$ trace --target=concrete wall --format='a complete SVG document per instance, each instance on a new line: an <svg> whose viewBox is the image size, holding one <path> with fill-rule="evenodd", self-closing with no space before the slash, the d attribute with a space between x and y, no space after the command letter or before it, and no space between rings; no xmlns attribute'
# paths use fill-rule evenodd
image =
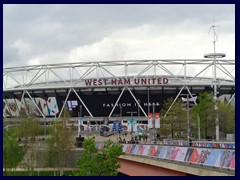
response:
<svg viewBox="0 0 240 180"><path fill-rule="evenodd" d="M122 165L119 169L119 171L125 174L132 176L149 176L150 174L153 176L189 176L193 175L198 176L234 176L235 172L218 169L211 167L198 166L191 164L185 165L187 164L171 161L166 161L158 159L144 157L131 155L124 155L119 157L119 159Z"/></svg>

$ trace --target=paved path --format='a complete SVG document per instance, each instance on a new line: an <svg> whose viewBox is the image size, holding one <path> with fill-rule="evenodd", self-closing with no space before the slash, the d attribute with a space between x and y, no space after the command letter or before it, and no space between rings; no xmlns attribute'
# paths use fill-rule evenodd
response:
<svg viewBox="0 0 240 180"><path fill-rule="evenodd" d="M116 135L113 135L106 137L98 135L94 135L96 140L96 142L103 142L108 140L112 140L114 142L118 142L118 138L119 138L118 134L114 134ZM120 136L123 141L124 137L126 141L127 142L131 140L131 136L129 133L128 135L124 136L126 135L122 135ZM150 144L151 142L148 138L148 140L149 141L145 142L144 143L143 138L140 143L141 144ZM85 138L89 137L88 136L88 135L83 134L85 135L81 135Z"/></svg>

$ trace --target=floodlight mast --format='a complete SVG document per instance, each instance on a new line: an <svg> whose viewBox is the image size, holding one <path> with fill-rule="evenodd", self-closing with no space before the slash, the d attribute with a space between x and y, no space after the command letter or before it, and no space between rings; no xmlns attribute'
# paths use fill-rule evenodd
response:
<svg viewBox="0 0 240 180"><path fill-rule="evenodd" d="M215 107L215 111L219 110L218 109L217 102L216 103L217 99L217 94L218 94L217 90L217 86L216 71L216 58L222 58L226 56L226 54L222 53L216 53L216 45L217 35L215 31L215 27L217 26L213 25L212 25L209 31L212 30L213 32L213 42L212 40L213 44L214 52L212 53L206 54L205 53L204 58L213 58L213 79L214 93ZM218 116L217 114L215 119L216 127L216 141L219 141L219 121Z"/></svg>

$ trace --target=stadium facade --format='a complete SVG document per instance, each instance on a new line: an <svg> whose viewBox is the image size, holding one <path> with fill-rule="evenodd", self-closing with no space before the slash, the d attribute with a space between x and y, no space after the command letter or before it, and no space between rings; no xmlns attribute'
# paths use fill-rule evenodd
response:
<svg viewBox="0 0 240 180"><path fill-rule="evenodd" d="M214 64L212 59L168 59L164 60L139 60L117 61L85 62L73 63L51 64L5 68L3 70L3 117L18 117L21 109L29 109L38 116L44 118L48 117L61 118L64 108L68 108L71 112L73 117L83 116L97 117L130 116L131 112L136 116L142 116L147 117L147 114L152 111L153 104L156 112L161 109L164 101L171 97L175 99L182 97L186 98L187 94L192 98L200 93L205 91L211 93L213 92L213 83L217 84L218 97L234 104L235 100L235 60L216 60L217 76L216 82L213 81L212 70Z"/></svg>

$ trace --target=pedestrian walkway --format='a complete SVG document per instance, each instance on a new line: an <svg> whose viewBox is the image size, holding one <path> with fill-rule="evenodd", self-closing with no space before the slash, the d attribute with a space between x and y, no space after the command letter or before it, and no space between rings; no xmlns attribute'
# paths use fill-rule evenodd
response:
<svg viewBox="0 0 240 180"><path fill-rule="evenodd" d="M97 134L94 134L96 142L103 142L109 140L113 141L114 142L118 142L119 140L119 135L117 134L112 135L107 137L101 136ZM125 139L126 141L127 142L131 140L132 136L131 134L126 134L128 135L122 135L120 136L122 140ZM138 143L140 144L151 144L151 139L149 138L148 137L147 141L143 141L143 140L142 138L140 142ZM81 135L82 137L87 138L91 136L92 135L87 135L83 134L85 135Z"/></svg>

